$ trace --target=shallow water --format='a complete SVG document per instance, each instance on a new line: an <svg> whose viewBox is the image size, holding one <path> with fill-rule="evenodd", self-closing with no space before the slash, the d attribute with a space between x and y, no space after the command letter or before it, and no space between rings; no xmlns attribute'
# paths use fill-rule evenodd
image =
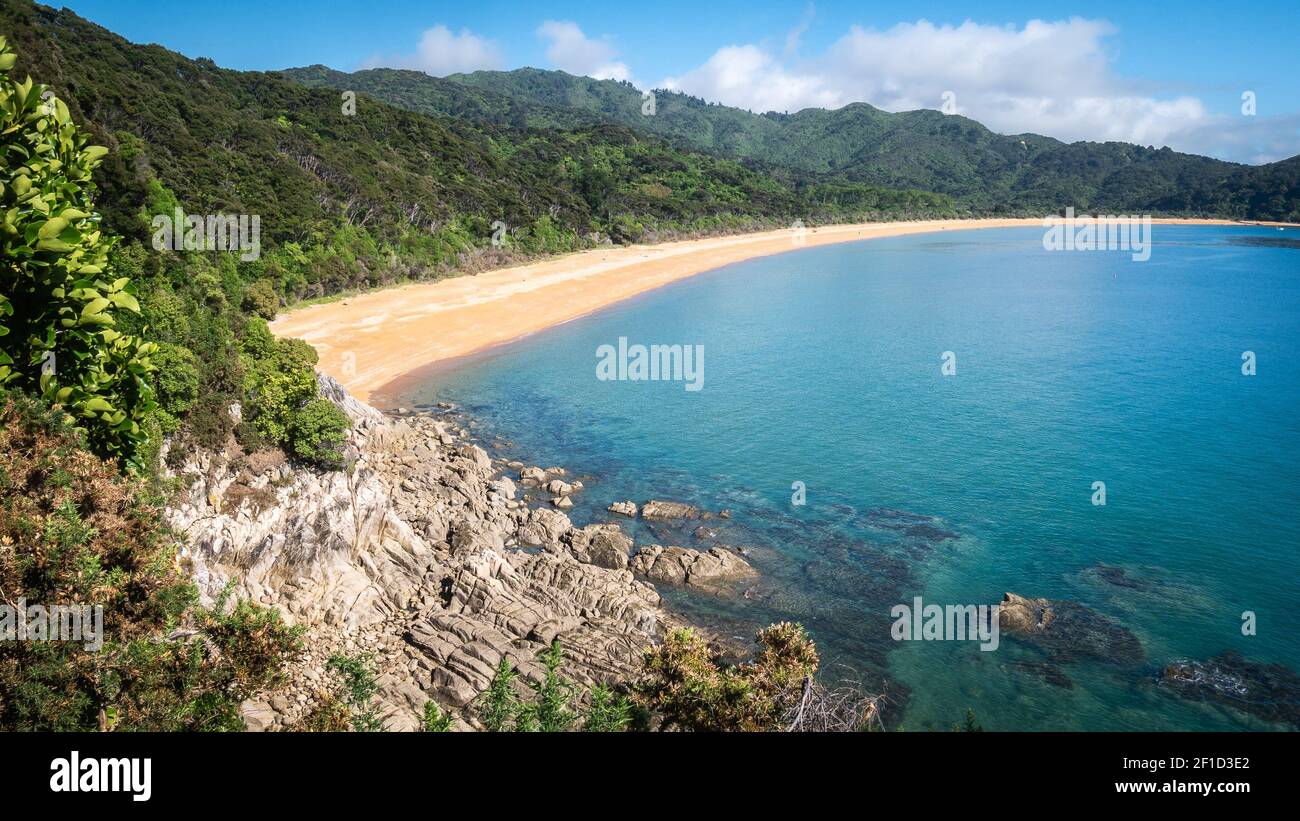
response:
<svg viewBox="0 0 1300 821"><path fill-rule="evenodd" d="M764 581L746 598L712 598L670 590L674 606L741 636L777 617L804 621L818 641L826 676L853 675L894 695L892 726L947 729L970 708L988 729L1274 729L1235 710L1177 699L1154 683L1157 671L1172 658L1205 658L1233 648L1252 660L1300 668L1300 470L1300 377L1300 252L1270 228L1156 226L1151 260L1137 263L1125 252L1046 252L1038 229L1003 229L892 238L802 250L730 266L680 282L531 338L429 373L388 401L412 406L452 400L480 420L480 431L509 440L502 454L590 477L570 514L577 524L614 518L603 510L612 500L662 498L735 511L732 520L710 520L722 542L748 546ZM995 604L1004 592L1078 601L1134 631L1146 652L1143 662L1057 657L1005 635L994 653L969 642L894 642L889 607L919 595L929 604ZM688 392L682 382L599 381L596 350L621 338L631 343L704 345L704 389ZM629 525L639 541L699 545L689 528L652 532L639 521ZM1257 613L1258 635L1242 636L1242 612ZM1258 375L1242 376L1242 352L1256 352ZM956 375L940 373L945 350L956 354ZM793 482L806 485L806 505L792 505ZM1106 505L1092 504L1095 481L1106 483Z"/></svg>

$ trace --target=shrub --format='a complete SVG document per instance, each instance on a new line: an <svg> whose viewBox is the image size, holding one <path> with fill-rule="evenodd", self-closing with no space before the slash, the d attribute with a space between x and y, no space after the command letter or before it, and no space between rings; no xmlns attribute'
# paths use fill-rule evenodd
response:
<svg viewBox="0 0 1300 821"><path fill-rule="evenodd" d="M560 674L564 656L561 644L557 640L539 654L544 670L541 681L528 683L534 697L527 701L521 698L517 683L518 673L507 657L501 658L489 687L477 698L476 707L480 719L487 731L548 732L566 732L574 729L579 722L576 706L580 694L578 688L568 679ZM598 685L590 691L589 704L582 715L582 730L594 732L618 732L627 730L632 720L632 706L627 698L606 685Z"/></svg>
<svg viewBox="0 0 1300 821"><path fill-rule="evenodd" d="M241 306L244 311L255 316L272 321L279 310L280 300L272 283L268 280L259 280L248 287L245 291Z"/></svg>
<svg viewBox="0 0 1300 821"><path fill-rule="evenodd" d="M0 216L0 384L37 394L68 409L94 452L137 468L136 453L145 439L141 422L153 409L153 395L147 380L154 345L114 329L118 312L140 312L130 278L111 276L107 260L114 240L103 233L94 209L92 174L108 150L87 144L87 138L72 121L66 104L29 79L19 84L9 75L16 57L0 37Z"/></svg>
<svg viewBox="0 0 1300 821"><path fill-rule="evenodd" d="M423 710L422 729L426 732L448 732L453 724L450 715L443 715L435 701L431 700L426 702Z"/></svg>
<svg viewBox="0 0 1300 821"><path fill-rule="evenodd" d="M199 606L197 589L176 568L176 542L162 527L159 507L142 480L124 476L85 448L84 439L63 414L27 396L0 395L0 504L0 599L9 604L23 597L29 605L102 605L102 646L97 652L80 641L0 641L0 729L48 731L135 730L240 730L239 703L281 683L284 664L300 651L300 632L281 623L275 612L242 601L231 605L223 595L210 607Z"/></svg>
<svg viewBox="0 0 1300 821"><path fill-rule="evenodd" d="M370 655L356 655L336 654L327 660L326 669L338 678L332 690L320 697L310 711L300 720L295 729L312 732L341 732L350 730L358 732L375 732L383 730L382 722L373 703L373 697L378 689L372 665L373 660Z"/></svg>
<svg viewBox="0 0 1300 821"><path fill-rule="evenodd" d="M668 723L699 731L762 731L782 728L782 719L788 706L798 699L804 679L813 676L818 666L817 650L800 625L780 622L757 633L761 650L752 662L723 667L705 641L691 629L674 630L661 645L647 649L643 662L644 675L634 689L644 706L661 714Z"/></svg>
<svg viewBox="0 0 1300 821"><path fill-rule="evenodd" d="M625 696L604 685L598 685L591 690L590 703L584 720L583 729L588 732L621 732L626 730L631 722L631 704Z"/></svg>
<svg viewBox="0 0 1300 821"><path fill-rule="evenodd" d="M521 708L520 700L514 689L514 679L518 676L508 658L503 657L500 661L488 689L480 695L478 707L480 719L488 731L495 732L505 731L511 728Z"/></svg>
<svg viewBox="0 0 1300 821"><path fill-rule="evenodd" d="M372 732L382 730L382 725L372 701L378 689L372 667L372 659L369 655L351 656L339 654L331 657L327 663L327 669L337 674L342 680L344 701L350 709L352 729L358 732Z"/></svg>
<svg viewBox="0 0 1300 821"><path fill-rule="evenodd" d="M343 467L343 453L350 421L346 414L332 402L322 397L311 400L291 415L288 427L288 438L293 454L307 461L327 468L336 469Z"/></svg>
<svg viewBox="0 0 1300 821"><path fill-rule="evenodd" d="M171 433L177 428L179 421L199 397L199 363L197 357L188 349L169 343L160 343L157 352L151 357L156 370L153 380L163 432Z"/></svg>
<svg viewBox="0 0 1300 821"><path fill-rule="evenodd" d="M557 639L539 655L545 671L541 682L530 683L535 695L535 700L523 706L516 717L517 729L521 731L564 732L572 729L577 717L570 708L574 692L573 684L559 674L559 669L563 661L563 651Z"/></svg>
<svg viewBox="0 0 1300 821"><path fill-rule="evenodd" d="M246 381L245 387L247 398L244 411L258 432L276 445L287 445L290 440L289 428L293 415L318 393L314 369L316 352L300 340L276 340L262 319L251 319L248 324L241 345Z"/></svg>

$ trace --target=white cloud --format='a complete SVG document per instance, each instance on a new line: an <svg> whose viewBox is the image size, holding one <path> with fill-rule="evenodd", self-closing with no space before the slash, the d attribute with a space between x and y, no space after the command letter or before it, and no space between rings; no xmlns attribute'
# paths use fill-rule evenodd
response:
<svg viewBox="0 0 1300 821"><path fill-rule="evenodd" d="M936 25L923 20L878 30L855 26L820 55L794 62L789 41L781 58L752 43L719 48L703 65L682 75L664 80L661 86L754 111L793 111L808 107L836 107L860 100L890 111L941 107L945 92L953 92L958 111L1001 133L1035 132L1067 140L1117 140L1196 151L1213 151L1216 155L1252 162L1289 156L1300 151L1293 120L1219 117L1210 115L1202 101L1189 95L1158 97L1114 73L1105 43L1116 29L1106 21L1074 18L1055 22L1032 20L1022 27L978 24Z"/></svg>
<svg viewBox="0 0 1300 821"><path fill-rule="evenodd" d="M622 81L631 81L631 72L626 64L615 59L616 51L607 41L589 39L577 24L572 22L547 20L537 30L537 35L548 42L546 55L551 64L571 74L591 77L597 79L610 79Z"/></svg>
<svg viewBox="0 0 1300 821"><path fill-rule="evenodd" d="M501 68L503 62L496 44L465 29L456 34L441 24L425 30L422 34L414 54L389 57L374 56L367 60L364 67L369 68L380 66L421 70L433 76L444 76L454 73Z"/></svg>
<svg viewBox="0 0 1300 821"><path fill-rule="evenodd" d="M1300 113L1274 116L1250 116L1224 115L1211 118L1201 125L1177 136L1176 146L1181 150L1253 164L1261 164L1300 155Z"/></svg>
<svg viewBox="0 0 1300 821"><path fill-rule="evenodd" d="M721 48L702 66L680 77L666 79L660 85L664 88L682 91L709 100L760 112L773 110L787 111L810 107L838 107L850 101L815 74L790 71L771 55L756 45L734 45Z"/></svg>

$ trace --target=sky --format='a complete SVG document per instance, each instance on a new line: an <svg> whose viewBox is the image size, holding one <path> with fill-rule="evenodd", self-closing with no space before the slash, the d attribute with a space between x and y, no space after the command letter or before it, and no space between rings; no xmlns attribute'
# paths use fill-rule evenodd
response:
<svg viewBox="0 0 1300 821"><path fill-rule="evenodd" d="M998 0L887 2L824 0L708 0L610 3L407 0L219 0L158 5L156 0L65 0L63 5L137 43L154 43L237 70L269 70L320 63L346 72L376 66L415 68L439 77L454 72L531 66L632 82L640 88L673 88L712 101L763 112L866 102L889 111L934 108L969 116L1002 133L1034 132L1068 140L1121 140L1255 164L1300 155L1300 2L1116 1L1009 3Z"/></svg>

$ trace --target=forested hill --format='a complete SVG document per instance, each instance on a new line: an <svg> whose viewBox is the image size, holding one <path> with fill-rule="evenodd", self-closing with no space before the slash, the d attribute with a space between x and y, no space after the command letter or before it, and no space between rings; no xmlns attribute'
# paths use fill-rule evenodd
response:
<svg viewBox="0 0 1300 821"><path fill-rule="evenodd" d="M362 97L353 116L344 113L340 91L309 88L280 74L228 71L207 60L192 60L157 46L138 46L73 14L18 0L0 0L0 29L19 53L18 71L47 84L67 102L74 118L111 150L100 175L100 206L114 231L139 236L144 215L169 212L173 201L194 213L232 212L260 215L265 243L325 239L340 227L363 229L378 243L425 250L442 261L457 249L490 241L493 221L503 221L526 251L568 250L595 233L624 242L677 234L876 215L940 215L952 213L948 198L916 192L803 189L728 159L676 149L658 137L594 118L571 117L568 130L518 128L480 118L432 117Z"/></svg>
<svg viewBox="0 0 1300 821"><path fill-rule="evenodd" d="M375 69L348 75L315 66L284 72L307 84L356 89L418 112L471 117L483 121L538 126L574 124L592 116L671 139L677 146L809 173L820 179L943 192L980 211L1058 210L1068 205L1091 210L1287 220L1300 220L1300 168L1294 160L1254 167L1156 148L1114 142L1068 144L1035 134L999 135L972 120L928 110L889 113L859 102L836 110L808 109L792 114L756 114L668 91L656 91L654 116L643 115L643 94L630 84L528 68L505 72L478 72L435 79L417 72Z"/></svg>

